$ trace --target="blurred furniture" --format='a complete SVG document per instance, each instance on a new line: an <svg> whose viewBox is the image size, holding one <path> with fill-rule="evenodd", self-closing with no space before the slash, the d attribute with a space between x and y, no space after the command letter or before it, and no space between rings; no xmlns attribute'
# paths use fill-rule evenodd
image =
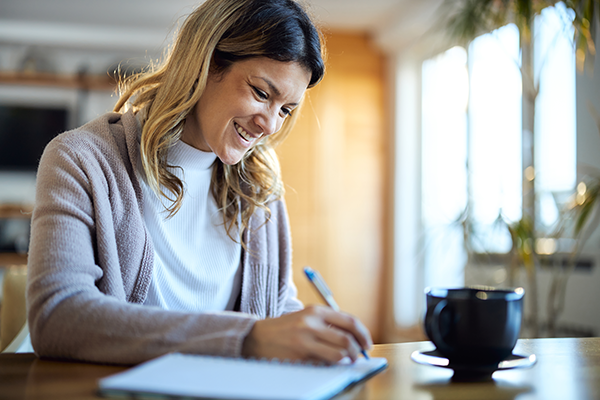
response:
<svg viewBox="0 0 600 400"><path fill-rule="evenodd" d="M25 220L31 218L31 214L34 206L25 204L0 204L0 220L5 219L20 219ZM27 253L7 252L0 251L0 267L5 266L27 264Z"/></svg>
<svg viewBox="0 0 600 400"><path fill-rule="evenodd" d="M0 351L5 352L16 352L29 334L26 315L26 300L25 296L27 273L27 269L25 265L18 266L12 266L4 270L2 285L2 299L0 313Z"/></svg>
<svg viewBox="0 0 600 400"><path fill-rule="evenodd" d="M26 264L27 262L27 254L0 252L0 267L5 266Z"/></svg>
<svg viewBox="0 0 600 400"><path fill-rule="evenodd" d="M566 338L560 339L538 339L520 340L515 350L517 354L536 354L538 361L531 369L516 369L496 372L490 382L455 382L451 381L452 371L442 368L416 364L410 358L412 351L425 351L433 349L431 342L419 342L376 345L370 355L377 357L386 357L390 363L388 369L368 380L355 386L336 398L341 399L367 400L408 399L414 400L473 399L574 399L583 400L600 398L600 338ZM10 399L97 399L95 392L98 379L124 370L126 367L38 359L33 353L19 354L0 354L0 393Z"/></svg>
<svg viewBox="0 0 600 400"><path fill-rule="evenodd" d="M59 74L48 72L34 72L12 71L0 71L0 84L23 85L48 87L71 88L90 90L114 90L116 86L116 80L108 75L71 74L72 75Z"/></svg>
<svg viewBox="0 0 600 400"><path fill-rule="evenodd" d="M33 206L25 204L17 204L5 203L0 205L0 218L30 218L33 210Z"/></svg>

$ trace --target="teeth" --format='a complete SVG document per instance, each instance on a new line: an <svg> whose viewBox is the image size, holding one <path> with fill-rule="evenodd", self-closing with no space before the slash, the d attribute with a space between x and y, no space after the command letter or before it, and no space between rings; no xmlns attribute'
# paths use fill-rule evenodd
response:
<svg viewBox="0 0 600 400"><path fill-rule="evenodd" d="M246 140L248 141L252 141L253 139L243 128L236 124L235 124L237 132Z"/></svg>

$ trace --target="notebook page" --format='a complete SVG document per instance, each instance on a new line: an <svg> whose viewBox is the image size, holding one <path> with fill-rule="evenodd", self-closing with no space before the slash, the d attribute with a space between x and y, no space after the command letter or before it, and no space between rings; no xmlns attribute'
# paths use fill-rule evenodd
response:
<svg viewBox="0 0 600 400"><path fill-rule="evenodd" d="M205 398L229 399L300 400L327 399L341 391L349 385L385 367L388 362L383 358L359 359L354 364L330 366L319 366L204 356L184 354L168 354L118 374L99 380L100 391L106 394L124 392Z"/></svg>

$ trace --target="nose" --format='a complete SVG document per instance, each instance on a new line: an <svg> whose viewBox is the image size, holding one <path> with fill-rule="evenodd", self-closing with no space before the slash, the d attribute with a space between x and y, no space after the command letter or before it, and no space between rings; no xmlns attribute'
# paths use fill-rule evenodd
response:
<svg viewBox="0 0 600 400"><path fill-rule="evenodd" d="M281 127L283 119L276 111L270 110L266 110L255 117L255 122L259 127L265 136L271 135L277 132Z"/></svg>

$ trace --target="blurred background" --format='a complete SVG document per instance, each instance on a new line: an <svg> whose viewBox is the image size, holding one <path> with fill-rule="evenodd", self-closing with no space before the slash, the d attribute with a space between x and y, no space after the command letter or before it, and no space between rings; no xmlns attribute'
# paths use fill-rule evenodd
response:
<svg viewBox="0 0 600 400"><path fill-rule="evenodd" d="M326 79L308 94L295 130L279 150L294 241L293 264L300 298L307 304L321 302L300 272L306 264L320 271L343 309L362 318L378 343L423 340L424 288L475 285L526 288L524 337L597 336L600 332L600 287L597 197L600 177L600 81L594 71L597 15L566 7L563 3L530 1L532 8L521 16L511 0L492 2L435 0L306 0L309 9L324 32L328 54ZM44 145L59 132L75 127L111 110L117 99L115 78L160 61L179 23L199 2L184 0L0 0L0 265L26 264L30 211L34 205L36 165Z"/></svg>

